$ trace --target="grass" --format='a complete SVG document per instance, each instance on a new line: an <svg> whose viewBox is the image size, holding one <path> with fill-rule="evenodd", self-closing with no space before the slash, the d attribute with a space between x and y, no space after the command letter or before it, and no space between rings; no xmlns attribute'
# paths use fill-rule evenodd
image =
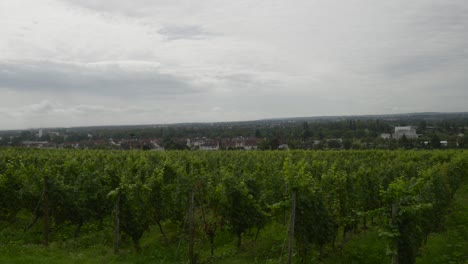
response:
<svg viewBox="0 0 468 264"><path fill-rule="evenodd" d="M465 181L455 195L454 203L448 216L445 224L446 230L445 232L430 235L427 245L421 250L421 255L417 260L417 264L468 264L468 181Z"/></svg>
<svg viewBox="0 0 468 264"><path fill-rule="evenodd" d="M386 263L390 260L385 254L385 245L384 241L380 238L376 229L371 229L358 235L348 242L341 251L338 252L338 254L331 254L324 259L323 262L325 264L349 264L356 263L363 264Z"/></svg>

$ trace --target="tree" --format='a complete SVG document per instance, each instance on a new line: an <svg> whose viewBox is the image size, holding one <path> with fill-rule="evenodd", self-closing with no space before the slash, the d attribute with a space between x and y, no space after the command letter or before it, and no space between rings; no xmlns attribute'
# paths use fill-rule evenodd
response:
<svg viewBox="0 0 468 264"><path fill-rule="evenodd" d="M341 144L339 140L331 139L333 140L328 140L328 148L333 149L339 149L341 148Z"/></svg>
<svg viewBox="0 0 468 264"><path fill-rule="evenodd" d="M354 142L350 139L347 138L343 140L342 145L343 143L343 148L347 150L350 149L351 149L352 145L352 142Z"/></svg>
<svg viewBox="0 0 468 264"><path fill-rule="evenodd" d="M433 134L430 139L430 142L432 147L437 149L441 147L440 139L438 135L437 134Z"/></svg>
<svg viewBox="0 0 468 264"><path fill-rule="evenodd" d="M262 136L262 134L260 130L258 129L256 129L255 132L255 137L257 138L261 138Z"/></svg>
<svg viewBox="0 0 468 264"><path fill-rule="evenodd" d="M302 131L302 139L303 141L307 141L307 139L313 136L313 134L309 127L309 126L308 122L304 122L303 124Z"/></svg>

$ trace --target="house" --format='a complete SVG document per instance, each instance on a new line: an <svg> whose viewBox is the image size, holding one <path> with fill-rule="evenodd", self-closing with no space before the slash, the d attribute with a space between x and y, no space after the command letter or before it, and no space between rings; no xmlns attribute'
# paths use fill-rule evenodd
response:
<svg viewBox="0 0 468 264"><path fill-rule="evenodd" d="M254 150L258 149L258 140L254 138L249 138L244 141L244 149L247 150Z"/></svg>
<svg viewBox="0 0 468 264"><path fill-rule="evenodd" d="M236 144L235 140L229 139L222 139L221 144L222 148L225 149L234 149L236 148Z"/></svg>
<svg viewBox="0 0 468 264"><path fill-rule="evenodd" d="M383 133L379 136L383 139L390 139L391 138L391 134L385 133Z"/></svg>
<svg viewBox="0 0 468 264"><path fill-rule="evenodd" d="M398 139L402 138L404 136L409 139L419 138L418 137L418 136L415 129L410 126L405 126L401 127L395 127L395 131L393 135L393 138Z"/></svg>
<svg viewBox="0 0 468 264"><path fill-rule="evenodd" d="M54 143L50 143L47 141L24 141L20 144L24 147L31 148L50 148L55 147L55 145Z"/></svg>
<svg viewBox="0 0 468 264"><path fill-rule="evenodd" d="M219 150L220 146L218 141L205 141L204 143L199 146L199 150L210 151L215 151Z"/></svg>
<svg viewBox="0 0 468 264"><path fill-rule="evenodd" d="M231 140L225 142L225 146L231 148L236 149L251 150L255 150L258 148L257 143L258 145L258 140L255 138L245 138L241 136L242 137L237 137Z"/></svg>
<svg viewBox="0 0 468 264"><path fill-rule="evenodd" d="M218 150L220 149L220 145L219 141L216 141L205 137L199 138L198 137L193 139L187 138L186 140L186 144L190 149L195 150Z"/></svg>
<svg viewBox="0 0 468 264"><path fill-rule="evenodd" d="M205 137L199 138L198 137L194 139L187 138L186 140L186 144L189 148L194 149L198 149L202 145L206 143L204 142L211 141Z"/></svg>
<svg viewBox="0 0 468 264"><path fill-rule="evenodd" d="M120 147L121 145L121 143L117 143L112 139L114 138L110 138L109 140L109 144L113 146Z"/></svg>
<svg viewBox="0 0 468 264"><path fill-rule="evenodd" d="M65 142L60 144L59 143L58 148L63 149L70 149L68 148L78 149L80 147L79 143L69 142Z"/></svg>
<svg viewBox="0 0 468 264"><path fill-rule="evenodd" d="M232 150L255 150L259 147L257 145L259 140L256 138L252 138L236 137L234 138L226 138L219 140L215 140L204 138L201 139L197 138L191 140L187 138L187 145L193 149L206 150L217 150L221 149Z"/></svg>
<svg viewBox="0 0 468 264"><path fill-rule="evenodd" d="M289 148L287 144L282 144L278 146L278 149L281 150L288 150Z"/></svg>
<svg viewBox="0 0 468 264"><path fill-rule="evenodd" d="M161 140L157 139L151 139L150 142L149 142L152 147L151 149L155 151L164 151L165 149L166 148L162 147L162 143Z"/></svg>

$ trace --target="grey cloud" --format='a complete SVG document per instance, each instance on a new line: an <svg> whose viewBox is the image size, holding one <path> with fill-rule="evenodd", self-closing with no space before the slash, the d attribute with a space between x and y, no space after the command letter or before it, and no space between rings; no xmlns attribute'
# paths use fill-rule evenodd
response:
<svg viewBox="0 0 468 264"><path fill-rule="evenodd" d="M53 110L55 106L54 104L49 102L50 101L42 101L41 103L37 104L30 105L23 109L23 112L28 112L41 113L45 113L49 112Z"/></svg>
<svg viewBox="0 0 468 264"><path fill-rule="evenodd" d="M99 115L132 114L153 113L151 112L161 111L161 108L149 106L145 107L138 106L122 107L108 107L100 105L88 105L84 104L72 105L65 105L62 103L48 100L44 100L38 103L12 108L0 108L0 114L16 117L34 117L47 115L50 116L61 116L59 117L68 116Z"/></svg>
<svg viewBox="0 0 468 264"><path fill-rule="evenodd" d="M437 71L445 71L451 68L452 65L459 65L464 62L468 64L468 56L461 52L454 51L453 54L441 55L417 55L403 56L386 63L381 70L388 78L400 78L414 75L425 74L431 74Z"/></svg>
<svg viewBox="0 0 468 264"><path fill-rule="evenodd" d="M131 16L151 15L155 8L162 6L166 6L171 4L172 0L157 1L151 0L134 0L132 1L124 0L100 1L90 0L63 0L63 1L82 7L94 10L105 12L113 12L120 13Z"/></svg>
<svg viewBox="0 0 468 264"><path fill-rule="evenodd" d="M464 74L459 72L467 71L468 63L468 35L466 29L468 25L468 6L464 0L455 0L453 1L425 1L421 3L407 2L411 7L396 14L389 24L389 29L382 29L383 34L371 44L361 44L366 48L348 56L347 64L359 75L371 78L376 82L388 84L390 82L399 82L408 87L408 80L417 79L419 83L426 83L429 78L438 85L447 82L443 75L458 79L463 78ZM379 28L373 28L373 35L364 35L366 39L372 39ZM439 76L438 80L431 79L435 75ZM454 77L454 71L459 75Z"/></svg>
<svg viewBox="0 0 468 264"><path fill-rule="evenodd" d="M433 3L426 6L426 8L422 8L417 12L413 18L412 25L421 28L429 28L438 31L438 33L444 33L452 31L465 30L468 23L468 7L465 0L454 0L450 1L437 1Z"/></svg>
<svg viewBox="0 0 468 264"><path fill-rule="evenodd" d="M208 37L214 35L207 32L202 28L198 26L166 26L157 32L165 36L168 40L189 39L205 39Z"/></svg>
<svg viewBox="0 0 468 264"><path fill-rule="evenodd" d="M255 77L251 74L244 73L240 73L238 74L231 74L222 76L218 76L219 78L224 79L231 81L235 83L242 83L247 84L254 83L255 81Z"/></svg>
<svg viewBox="0 0 468 264"><path fill-rule="evenodd" d="M415 75L423 73L430 74L442 71L452 70L454 66L460 68L466 67L468 60L468 36L466 29L468 26L468 6L464 0L456 0L452 1L434 1L430 4L422 5L413 12L408 15L409 22L405 25L405 29L398 38L399 44L392 48L385 58L384 66L380 69L384 74L390 77L395 77Z"/></svg>
<svg viewBox="0 0 468 264"><path fill-rule="evenodd" d="M285 84L283 80L285 78L281 74L277 73L271 76L265 75L269 72L253 72L249 73L243 72L235 73L215 76L218 80L223 81L225 85L241 90L244 87L248 89L256 89L257 91L261 91L266 89L271 91L272 88L279 88L284 87Z"/></svg>
<svg viewBox="0 0 468 264"><path fill-rule="evenodd" d="M209 0L197 2L182 0L69 0L47 1L3 0L1 5L12 18L0 31L6 41L0 42L0 106L7 112L24 116L24 124L60 124L119 123L201 121L307 115L377 113L410 111L466 111L468 94L468 4L467 0L317 1L237 1ZM5 118L0 126L23 127L18 118ZM154 61L162 63L128 62L111 61L121 58ZM116 111L131 104L147 108L130 108L123 112ZM111 62L97 63L75 63L94 60ZM155 105L162 110L146 110Z"/></svg>
<svg viewBox="0 0 468 264"><path fill-rule="evenodd" d="M157 68L146 67L133 69L134 65L123 66L118 63L94 64L69 63L45 61L23 61L19 62L0 62L0 88L6 88L18 91L84 92L91 94L125 96L139 96L181 94L194 93L198 91L185 80L168 74L160 73Z"/></svg>
<svg viewBox="0 0 468 264"><path fill-rule="evenodd" d="M0 107L0 117L5 118L5 122L0 125L0 129L9 128L47 127L64 126L97 125L103 125L151 123L152 118L163 116L168 113L159 107L149 106L104 106L100 105L72 104L65 102L44 100L38 103L8 108L4 108Z"/></svg>

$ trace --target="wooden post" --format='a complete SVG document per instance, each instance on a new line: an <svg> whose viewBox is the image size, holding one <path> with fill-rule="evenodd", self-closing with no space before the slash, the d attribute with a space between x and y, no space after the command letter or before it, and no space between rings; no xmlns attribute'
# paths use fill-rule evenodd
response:
<svg viewBox="0 0 468 264"><path fill-rule="evenodd" d="M118 254L119 250L120 234L120 217L121 197L121 190L119 189L116 200L115 214L114 225L114 254Z"/></svg>
<svg viewBox="0 0 468 264"><path fill-rule="evenodd" d="M292 262L293 249L294 239L295 217L296 205L296 191L293 191L292 196L291 214L290 219L289 234L289 238L288 257L288 262L286 263L291 264Z"/></svg>
<svg viewBox="0 0 468 264"><path fill-rule="evenodd" d="M393 238L393 250L395 250L395 251L392 256L392 264L397 264L399 263L398 254L398 240L395 238ZM391 219L393 224L396 223L396 219L398 211L397 205L398 204L394 203L392 205Z"/></svg>
<svg viewBox="0 0 468 264"><path fill-rule="evenodd" d="M196 261L194 257L194 191L192 190L190 191L189 208L189 260L191 264L194 264Z"/></svg>
<svg viewBox="0 0 468 264"><path fill-rule="evenodd" d="M44 240L44 246L48 247L49 239L49 233L50 229L49 218L49 196L48 181L48 177L46 174L44 177L44 187L43 185L44 191L43 204L44 224L43 230Z"/></svg>

